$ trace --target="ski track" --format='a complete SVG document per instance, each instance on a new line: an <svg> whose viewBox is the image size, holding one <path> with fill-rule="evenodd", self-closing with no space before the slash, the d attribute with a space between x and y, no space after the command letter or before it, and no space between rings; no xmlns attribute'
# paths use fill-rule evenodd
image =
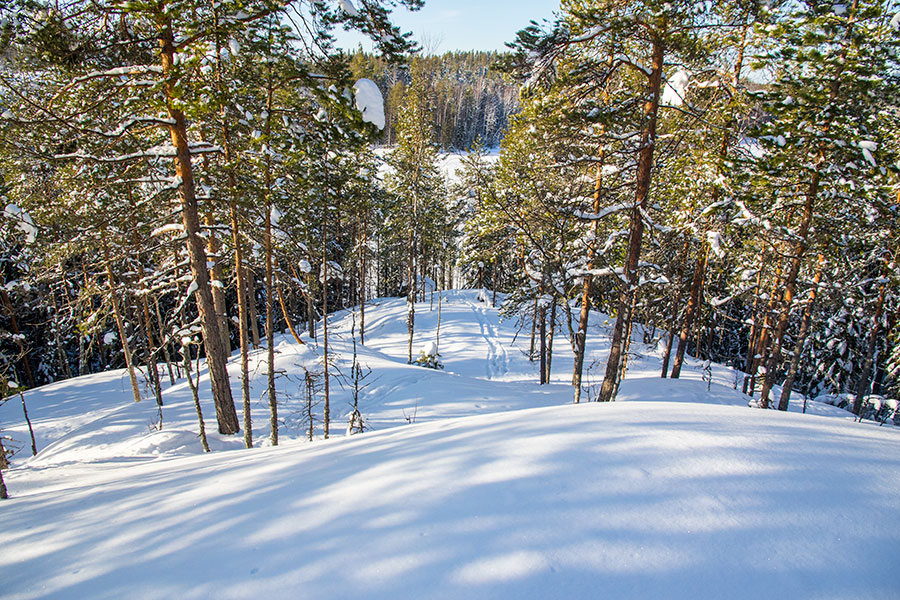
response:
<svg viewBox="0 0 900 600"><path fill-rule="evenodd" d="M497 331L485 314L485 308L473 302L469 303L479 325L481 335L485 340L487 345L486 366L486 375L488 380L493 380L502 377L508 373L509 369L509 359L507 351L499 340L499 336Z"/></svg>

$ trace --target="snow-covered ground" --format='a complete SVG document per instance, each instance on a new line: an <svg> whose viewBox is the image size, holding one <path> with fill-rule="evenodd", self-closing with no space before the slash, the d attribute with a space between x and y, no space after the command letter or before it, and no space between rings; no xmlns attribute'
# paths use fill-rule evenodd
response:
<svg viewBox="0 0 900 600"><path fill-rule="evenodd" d="M464 167L463 161L469 153L456 151L454 152L442 152L438 154L437 165L439 171L447 183L452 185L459 181L458 172L462 171ZM495 163L499 158L500 149L496 147L486 149L486 154L484 158L488 163ZM392 148L387 147L382 147L375 150L376 156L385 161ZM379 172L382 178L393 169L383 161L379 168Z"/></svg>
<svg viewBox="0 0 900 600"><path fill-rule="evenodd" d="M13 498L0 503L0 598L281 598L900 598L900 430L870 422L856 423L843 409L812 402L806 415L749 409L731 369L713 364L705 382L702 364L689 359L681 380L661 380L658 348L638 343L617 403L571 405L572 356L563 330L556 335L551 385L537 386L537 366L527 359L530 327L502 319L474 290L442 293L439 340L443 372L406 365L405 300L380 298L366 307L366 344L358 346L359 362L371 371L359 399L370 432L344 437L352 392L346 380L332 380L332 439L307 442L302 420L304 371L321 371L321 346L279 337L277 352L281 447L269 447L263 350L252 358L255 449L243 450L240 436L218 436L206 376L201 377L202 400L213 454L202 454L190 391L184 379L165 389L162 429L153 399L134 404L124 372L106 372L47 386L25 394L40 453L32 459L20 401L14 398L0 408L0 427L22 447L4 476ZM337 372L350 374L352 310L329 317ZM608 346L607 323L596 314L589 334L588 383L599 384ZM416 306L415 352L436 340L439 295ZM237 356L230 363L235 395L239 399Z"/></svg>

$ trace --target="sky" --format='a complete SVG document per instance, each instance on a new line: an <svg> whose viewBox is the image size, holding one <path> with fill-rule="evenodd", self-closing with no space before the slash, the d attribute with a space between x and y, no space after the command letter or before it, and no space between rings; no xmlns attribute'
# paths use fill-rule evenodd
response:
<svg viewBox="0 0 900 600"><path fill-rule="evenodd" d="M402 7L395 8L392 19L404 32L410 31L427 53L438 53L455 50L505 50L505 43L514 41L516 32L528 25L530 20L552 19L553 12L559 9L559 0L426 0L424 8L419 11L411 12ZM352 50L361 42L364 49L371 50L372 44L366 42L362 36L342 32L337 32L339 46Z"/></svg>

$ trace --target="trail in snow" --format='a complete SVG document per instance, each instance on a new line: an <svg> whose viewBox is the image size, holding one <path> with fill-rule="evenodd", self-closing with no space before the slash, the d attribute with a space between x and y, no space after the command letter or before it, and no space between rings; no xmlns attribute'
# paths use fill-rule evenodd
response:
<svg viewBox="0 0 900 600"><path fill-rule="evenodd" d="M480 332L487 346L487 352L485 360L486 374L488 380L500 379L509 372L509 359L508 354L498 334L497 329L486 316L487 308L483 302L470 302L471 307L479 326ZM492 306L489 310L496 310Z"/></svg>

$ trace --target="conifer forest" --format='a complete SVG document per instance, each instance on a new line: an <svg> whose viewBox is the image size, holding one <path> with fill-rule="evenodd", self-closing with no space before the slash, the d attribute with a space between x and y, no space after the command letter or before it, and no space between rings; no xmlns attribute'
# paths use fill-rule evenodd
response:
<svg viewBox="0 0 900 600"><path fill-rule="evenodd" d="M813 457L817 472L798 481L828 480L824 447L873 456L880 484L848 468L833 478L841 490L869 488L865 501L848 494L834 501L850 510L867 502L886 515L883 523L892 534L860 534L861 545L834 551L861 555L893 546L900 530L900 0L563 0L549 21L511 9L517 32L502 51L435 51L395 24L396 13L420 10L438 0L0 0L0 549L24 542L4 537L4 503L23 524L54 488L37 470L44 448L62 466L120 441L110 410L134 411L135 439L195 447L224 473L252 468L216 451L240 446L287 471L312 469L318 479L283 482L284 492L312 500L351 484L350 463L378 474L387 432L423 430L396 444L415 462L415 447L441 434L432 418L464 436L586 436L614 447L616 430L667 422L658 433L674 454L705 451L686 442L671 429L719 432L719 406L699 412L694 429L665 399L740 405L750 453L775 462L760 469L786 467L791 452ZM592 597L592 569L547 550L460 543L443 547L405 546L354 597L549 597L555 565L571 575L572 597ZM825 590L798 578L746 586L729 574L686 589L670 574L632 584L623 573L602 576L609 597L816 597ZM894 597L897 586L850 568L811 576L839 597ZM343 568L319 564L331 579L283 566L285 578L315 597L348 597L330 583ZM54 582L48 597L103 597L86 574ZM447 567L447 589L428 587L445 575L441 552L467 556L459 547L480 546L480 567ZM799 491L773 503L773 512L831 515ZM42 597L0 558L0 598L13 580L17 598ZM743 432L710 441L710 460L730 466ZM493 483L552 463L513 458L487 479ZM236 596L296 597L275 583L236 589ZM154 597L117 574L108 597ZM368 49L341 49L337 35L353 29L370 40ZM818 434L789 412L836 415ZM727 538L722 556L766 541ZM16 490L33 490L34 506L16 508ZM454 457L434 454L428 482ZM118 372L108 406L98 385ZM362 566L349 546L334 564ZM613 467L585 466L597 478L617 477ZM23 572L33 578L50 568L36 562ZM866 423L866 441L843 432ZM341 446L325 439L366 432ZM801 523L811 541L822 524ZM280 546L266 546L267 558L282 557Z"/></svg>

